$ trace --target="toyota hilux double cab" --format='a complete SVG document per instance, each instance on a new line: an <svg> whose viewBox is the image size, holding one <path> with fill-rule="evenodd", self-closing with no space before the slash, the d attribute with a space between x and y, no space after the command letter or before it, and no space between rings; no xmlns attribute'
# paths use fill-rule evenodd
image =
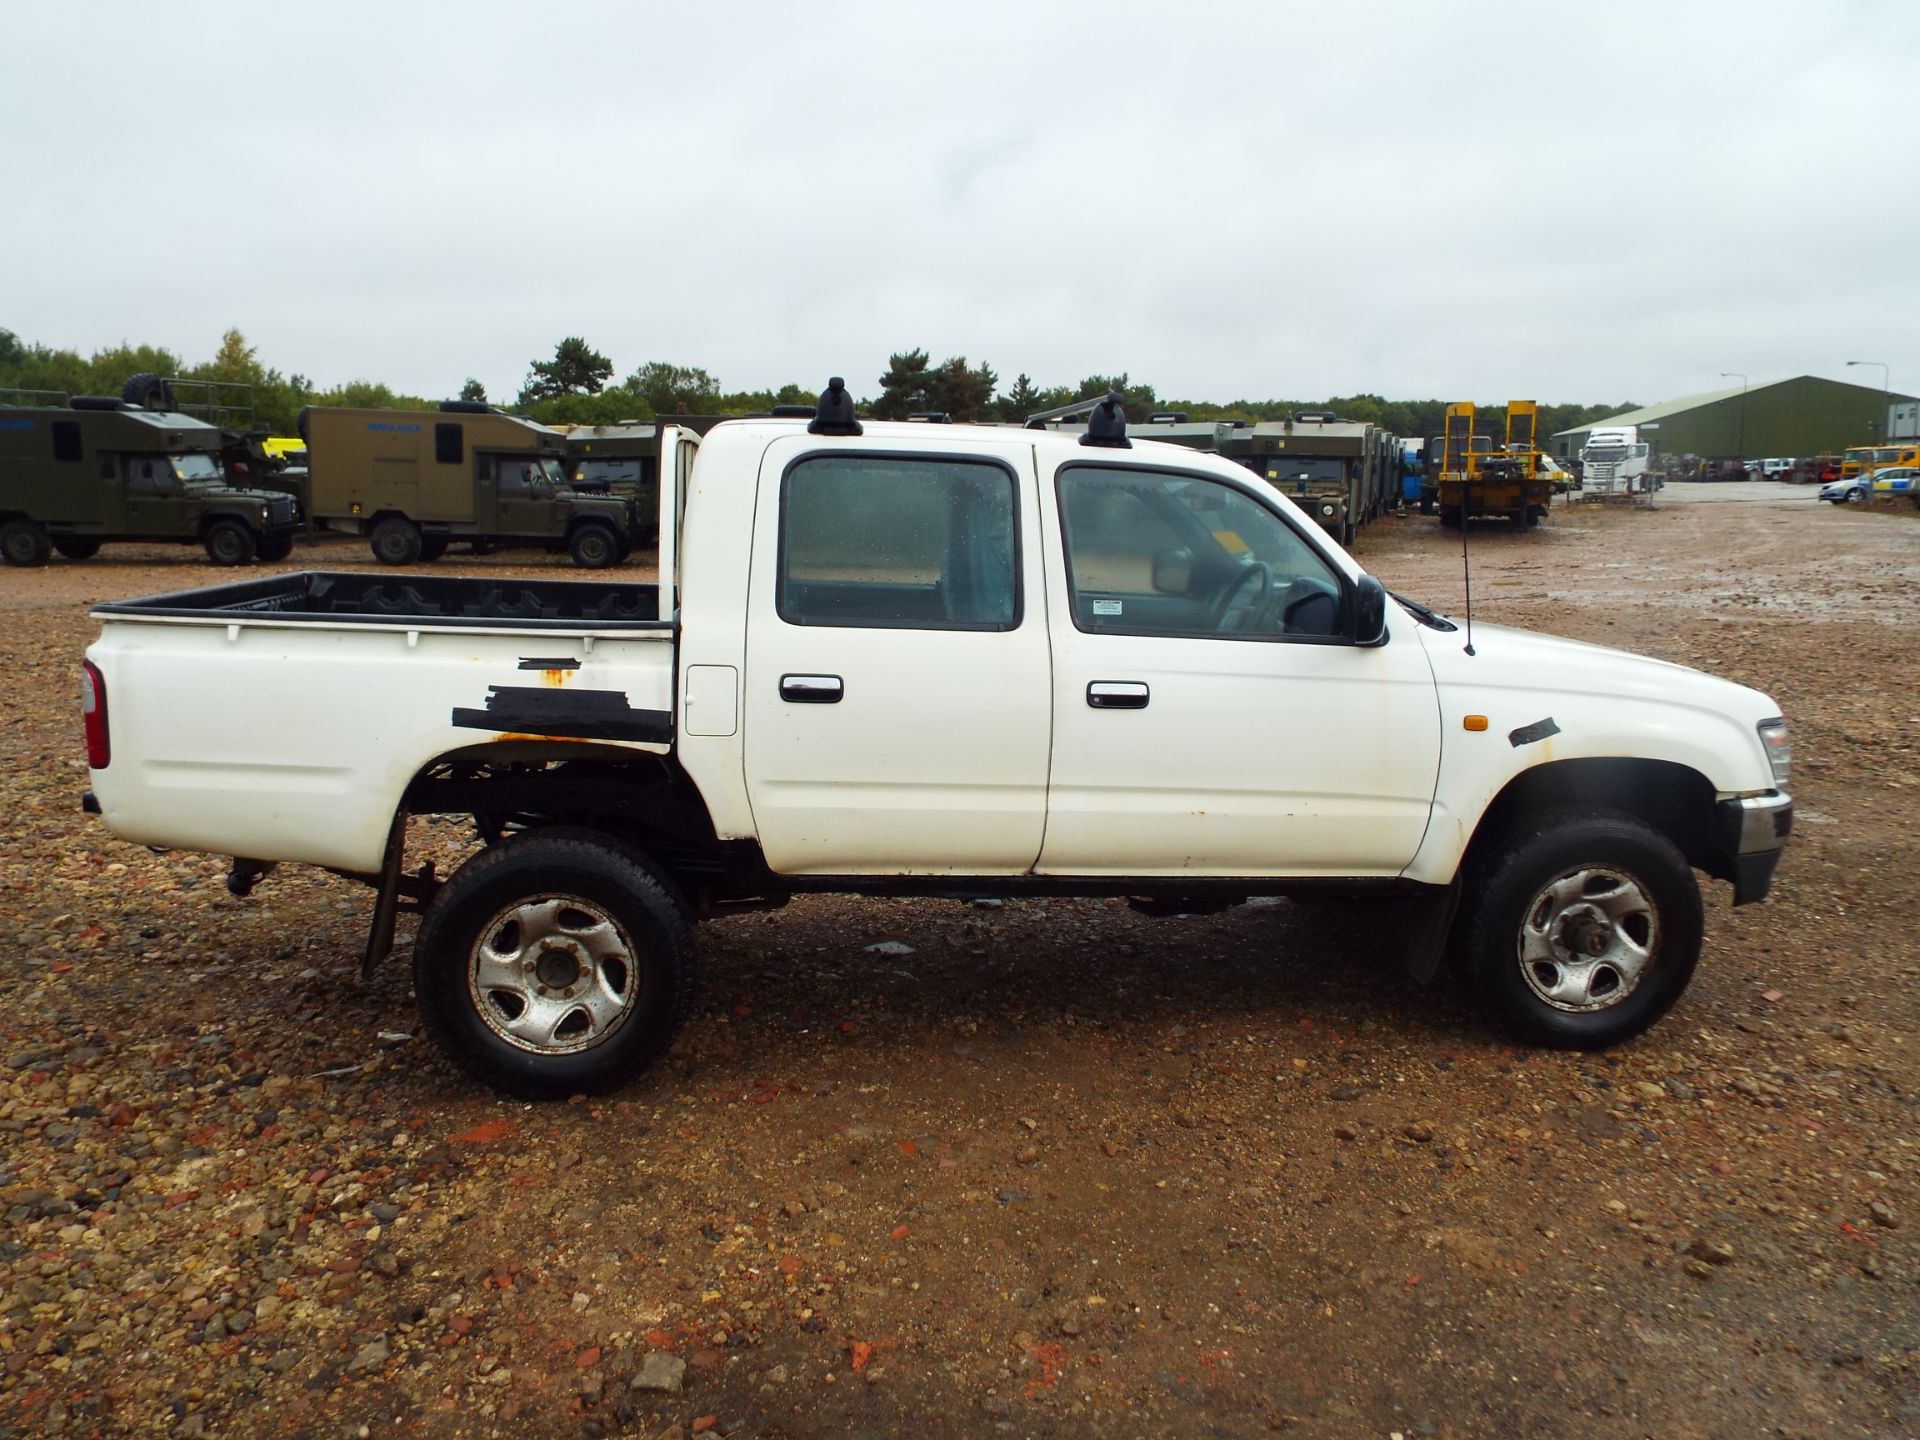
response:
<svg viewBox="0 0 1920 1440"><path fill-rule="evenodd" d="M1682 996L1702 949L1700 873L1730 883L1736 905L1763 898L1790 829L1788 727L1765 694L1676 665L1486 624L1472 630L1384 589L1282 494L1229 459L1129 439L1114 395L1081 435L981 426L862 423L837 379L812 418L727 422L702 438L661 426L658 583L299 573L101 606L82 686L93 809L126 841L234 856L229 887L243 893L277 863L315 864L362 879L376 891L363 965L389 949L399 909L423 912L413 944L414 992L428 1029L467 1072L508 1093L553 1097L616 1087L660 1056L689 1011L696 920L812 892L932 896L1124 896L1201 909L1271 894L1404 897L1416 973L1429 978L1450 951L1499 1025L1538 1045L1604 1047L1642 1032ZM472 816L474 852L444 881L405 862L408 817Z"/></svg>

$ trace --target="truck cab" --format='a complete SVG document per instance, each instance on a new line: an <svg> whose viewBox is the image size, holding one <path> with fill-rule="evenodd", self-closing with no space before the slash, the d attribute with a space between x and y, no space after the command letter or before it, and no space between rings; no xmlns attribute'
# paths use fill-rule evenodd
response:
<svg viewBox="0 0 1920 1440"><path fill-rule="evenodd" d="M0 409L0 556L15 566L43 565L54 551L74 561L92 557L105 543L169 541L202 545L217 566L285 559L301 524L297 502L288 495L230 485L221 465L222 435L216 428L183 414L143 410L117 398L75 397L63 408L33 407Z"/></svg>

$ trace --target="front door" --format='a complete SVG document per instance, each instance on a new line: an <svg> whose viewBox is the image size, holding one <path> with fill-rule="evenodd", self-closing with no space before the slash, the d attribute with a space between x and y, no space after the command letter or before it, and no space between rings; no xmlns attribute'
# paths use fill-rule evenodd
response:
<svg viewBox="0 0 1920 1440"><path fill-rule="evenodd" d="M1390 604L1388 644L1361 648L1344 639L1350 582L1299 528L1242 486L1203 474L1075 461L1058 468L1045 511L1050 550L1065 560L1048 568L1054 652L1054 742L1046 839L1038 870L1050 874L1244 876L1393 876L1412 859L1428 823L1439 764L1439 724L1434 679L1411 623Z"/></svg>
<svg viewBox="0 0 1920 1440"><path fill-rule="evenodd" d="M551 477L540 458L503 455L495 459L497 478L497 507L496 534L532 536L555 534L560 528L557 522L557 502Z"/></svg>
<svg viewBox="0 0 1920 1440"><path fill-rule="evenodd" d="M1046 810L1051 694L1046 609L1034 536L1038 510L1030 452L910 443L891 454L835 452L830 439L796 435L768 446L761 469L749 588L744 720L745 772L756 831L771 869L788 874L1018 874L1030 870L1040 852Z"/></svg>

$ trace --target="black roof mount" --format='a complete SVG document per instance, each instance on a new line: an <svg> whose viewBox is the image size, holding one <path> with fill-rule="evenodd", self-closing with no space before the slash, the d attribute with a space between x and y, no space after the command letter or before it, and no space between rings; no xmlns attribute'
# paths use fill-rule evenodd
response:
<svg viewBox="0 0 1920 1440"><path fill-rule="evenodd" d="M826 390L821 394L814 418L808 426L808 433L828 435L862 435L863 428L855 415L853 397L847 392L843 377L830 377Z"/></svg>
<svg viewBox="0 0 1920 1440"><path fill-rule="evenodd" d="M798 403L775 404L767 413L772 418L813 418L817 413L817 406Z"/></svg>
<svg viewBox="0 0 1920 1440"><path fill-rule="evenodd" d="M440 413L463 414L485 414L496 413L495 407L487 402L454 399L439 402L438 409Z"/></svg>
<svg viewBox="0 0 1920 1440"><path fill-rule="evenodd" d="M1131 443L1126 434L1126 420L1121 392L1115 389L1096 405L1088 415L1087 430L1079 442L1084 446L1107 448L1131 448Z"/></svg>
<svg viewBox="0 0 1920 1440"><path fill-rule="evenodd" d="M68 409L79 411L132 411L138 407L118 397L86 396L75 395L68 400Z"/></svg>

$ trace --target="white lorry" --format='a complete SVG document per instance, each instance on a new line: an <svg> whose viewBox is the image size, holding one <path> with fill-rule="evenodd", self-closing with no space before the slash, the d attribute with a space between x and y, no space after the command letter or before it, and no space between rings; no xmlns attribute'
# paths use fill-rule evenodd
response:
<svg viewBox="0 0 1920 1440"><path fill-rule="evenodd" d="M616 1086L658 1057L687 1013L694 974L691 921L812 891L931 896L1111 895L1214 908L1259 894L1357 893L1408 896L1423 979L1450 947L1497 1021L1533 1043L1601 1047L1640 1032L1674 1004L1693 972L1703 933L1696 869L1732 883L1735 904L1762 898L1790 829L1787 726L1764 694L1670 664L1494 626L1461 627L1385 590L1288 501L1235 463L1175 446L1130 443L1114 396L1083 436L1007 428L861 423L836 379L814 418L729 421L703 439L662 427L659 584L293 573L95 608L104 627L83 668L91 809L127 841L236 856L229 886L242 893L277 861L325 866L378 888L365 964L389 947L396 908L424 910L413 948L415 995L430 1032L471 1075L512 1094L553 1097ZM407 816L472 815L477 852L442 883L403 864Z"/></svg>
<svg viewBox="0 0 1920 1440"><path fill-rule="evenodd" d="M1588 494L1642 494L1660 489L1650 442L1633 426L1596 427L1590 431L1580 453L1582 490Z"/></svg>

